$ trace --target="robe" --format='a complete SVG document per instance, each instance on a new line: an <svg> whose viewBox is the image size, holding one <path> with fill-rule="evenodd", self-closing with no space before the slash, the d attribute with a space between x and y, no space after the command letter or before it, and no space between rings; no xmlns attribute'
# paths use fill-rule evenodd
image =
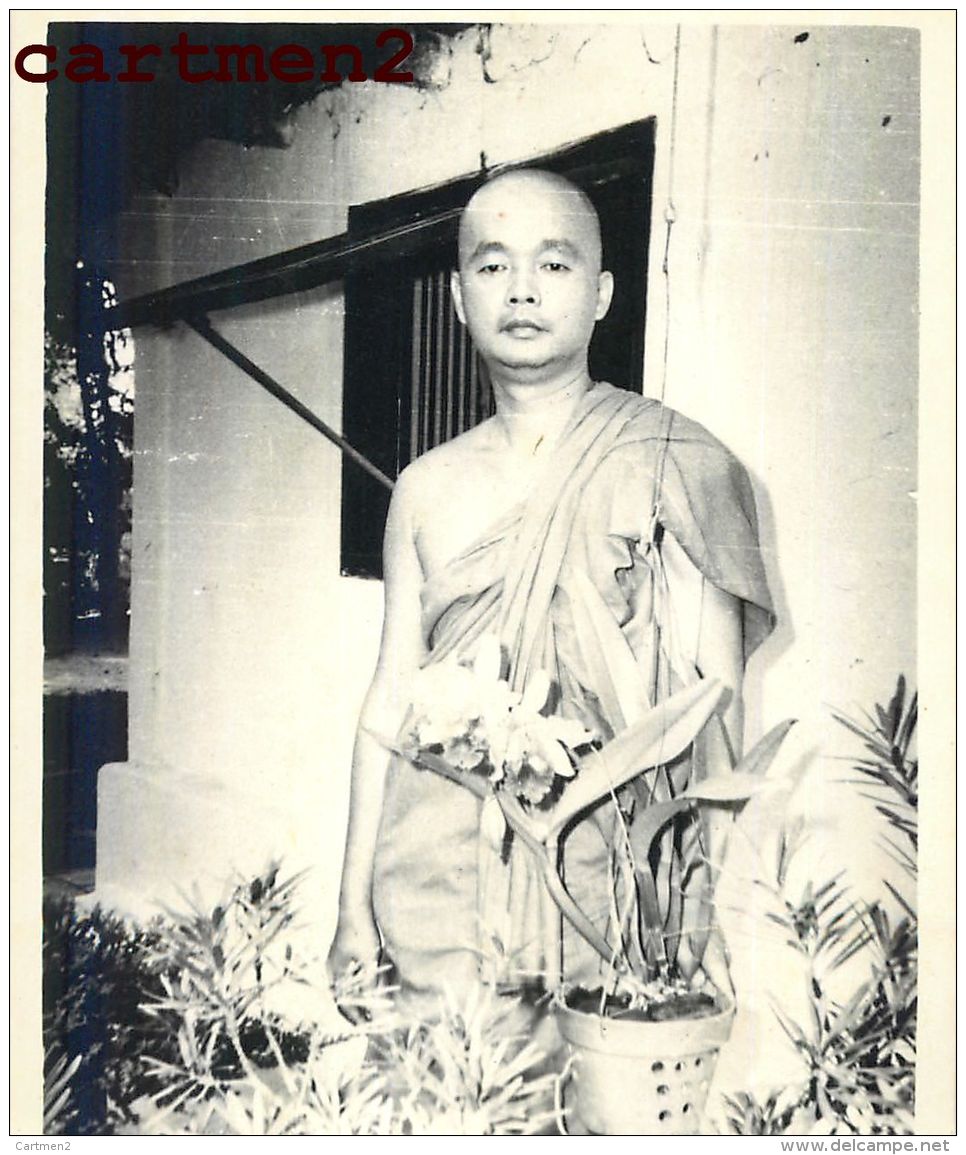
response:
<svg viewBox="0 0 966 1155"><path fill-rule="evenodd" d="M708 581L740 601L746 658L771 630L774 618L759 543L755 501L747 474L730 452L700 425L658 402L599 382L581 399L544 472L528 495L425 583L422 592L422 624L430 663L454 658L471 662L480 637L496 633L509 660L509 683L521 692L535 671L547 671L555 685L553 708L610 738L631 721L619 688L621 671L631 662L646 686L651 705L700 674L680 641L696 636L695 624L680 620L700 613L700 586ZM466 789L397 757L389 767L374 868L373 900L376 919L403 988L417 992L461 987L484 980L512 984L549 972L586 984L598 969L597 955L567 926L563 927L524 848L505 838L499 816ZM606 845L595 823L583 820L568 832L562 847L565 883L584 911L603 927L610 909ZM691 572L697 580L698 597L680 593L688 582L673 575Z"/></svg>

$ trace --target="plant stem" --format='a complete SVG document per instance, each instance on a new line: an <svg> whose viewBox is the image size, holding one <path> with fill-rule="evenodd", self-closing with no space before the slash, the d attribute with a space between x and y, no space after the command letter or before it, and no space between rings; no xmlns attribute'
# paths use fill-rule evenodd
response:
<svg viewBox="0 0 966 1155"><path fill-rule="evenodd" d="M623 961L614 957L614 952L604 938L568 893L556 870L558 836L556 832L549 834L542 840L536 835L533 825L515 797L496 790L495 795L508 825L535 857L548 892L562 913L605 962L619 973L624 973L627 968ZM470 789L480 797L488 797L491 792L486 782L474 780L471 776L459 774L437 755L422 753L419 758L423 765L441 775Z"/></svg>
<svg viewBox="0 0 966 1155"><path fill-rule="evenodd" d="M539 857L542 875L548 891L562 913L608 966L612 967L619 975L626 972L626 964L611 948L606 940L579 907L566 890L554 866L557 853L557 842L555 838L548 838Z"/></svg>

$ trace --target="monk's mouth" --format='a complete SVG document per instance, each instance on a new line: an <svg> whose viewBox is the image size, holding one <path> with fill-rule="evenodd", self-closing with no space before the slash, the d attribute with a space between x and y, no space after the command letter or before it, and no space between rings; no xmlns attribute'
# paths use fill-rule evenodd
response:
<svg viewBox="0 0 966 1155"><path fill-rule="evenodd" d="M533 336L546 331L543 327L533 322L525 321L512 321L503 326L503 331L513 335L522 337L529 336Z"/></svg>

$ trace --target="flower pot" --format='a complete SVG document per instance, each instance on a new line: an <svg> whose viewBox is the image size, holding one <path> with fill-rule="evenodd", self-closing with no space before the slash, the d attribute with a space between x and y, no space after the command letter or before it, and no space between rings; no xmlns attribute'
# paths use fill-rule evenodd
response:
<svg viewBox="0 0 966 1155"><path fill-rule="evenodd" d="M602 1016L558 1006L558 1023L573 1060L573 1082L569 1097L575 1112L585 1128L594 1134L698 1134L719 1049L730 1035L735 1006L731 1006L703 1017L652 1022Z"/></svg>

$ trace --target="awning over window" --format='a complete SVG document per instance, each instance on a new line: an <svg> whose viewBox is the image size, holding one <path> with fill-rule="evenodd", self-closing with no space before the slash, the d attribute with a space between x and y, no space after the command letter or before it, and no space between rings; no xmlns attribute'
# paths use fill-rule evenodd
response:
<svg viewBox="0 0 966 1155"><path fill-rule="evenodd" d="M362 237L343 234L230 268L126 301L104 314L105 328L115 329L145 325L168 326L177 321L203 316L211 312L311 289L340 279L369 265L407 255L430 241L444 241L453 233L460 209L453 208Z"/></svg>

